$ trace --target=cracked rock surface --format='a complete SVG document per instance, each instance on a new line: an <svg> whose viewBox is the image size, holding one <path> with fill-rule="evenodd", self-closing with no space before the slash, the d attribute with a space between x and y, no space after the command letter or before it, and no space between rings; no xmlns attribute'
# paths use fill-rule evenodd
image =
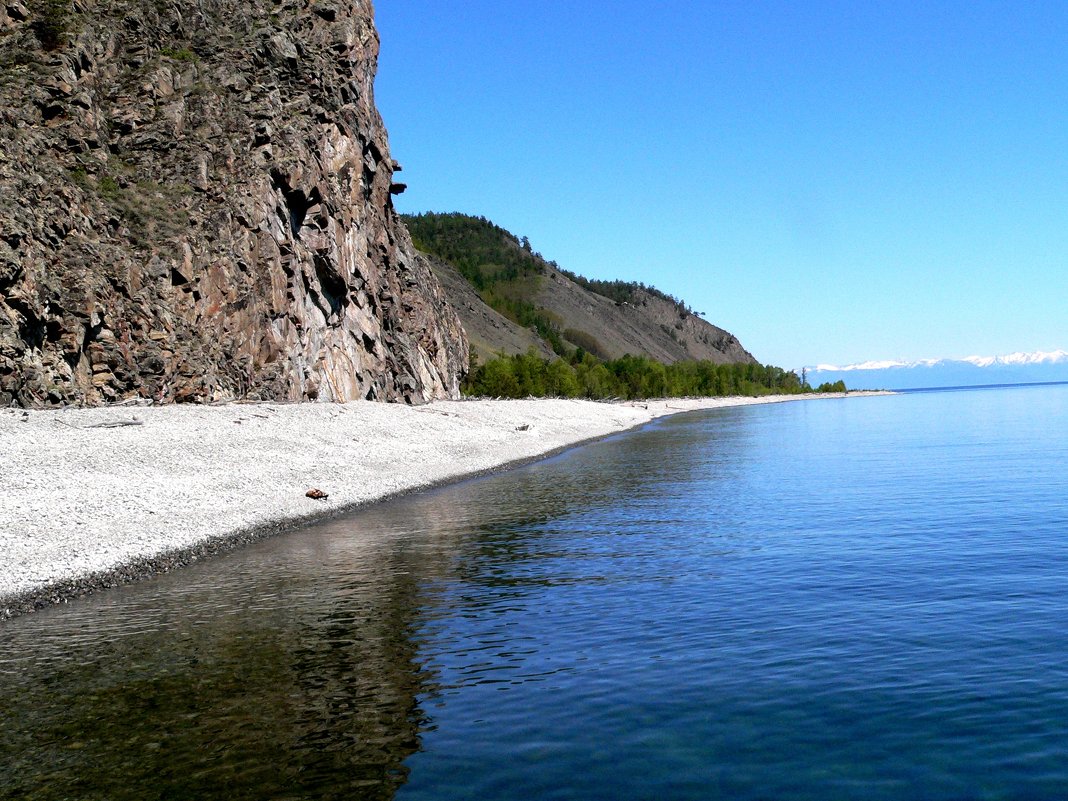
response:
<svg viewBox="0 0 1068 801"><path fill-rule="evenodd" d="M379 44L368 0L199 0L195 3L133 2L126 0L0 0L0 406L93 405L140 397L158 401L289 400L386 400L413 403L456 396L468 360L466 335L425 260L417 254L390 200L397 170L372 93Z"/></svg>

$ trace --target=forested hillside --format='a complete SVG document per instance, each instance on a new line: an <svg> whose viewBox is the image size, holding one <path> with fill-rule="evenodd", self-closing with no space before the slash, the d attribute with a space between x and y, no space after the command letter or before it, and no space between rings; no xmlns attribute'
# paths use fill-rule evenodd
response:
<svg viewBox="0 0 1068 801"><path fill-rule="evenodd" d="M550 396L604 398L781 394L811 391L795 374L778 367L760 365L733 336L701 319L684 301L642 283L585 278L544 259L524 237L518 237L484 218L466 215L425 213L404 218L417 248L433 257L434 270L465 325L475 358L463 389L467 394L504 397Z"/></svg>
<svg viewBox="0 0 1068 801"><path fill-rule="evenodd" d="M539 255L533 253L527 240L522 240L484 218L457 214L424 214L403 217L417 249L443 260L452 265L492 309L521 326L532 329L558 354L568 352L559 325L545 309L540 309L532 302L546 265Z"/></svg>
<svg viewBox="0 0 1068 801"><path fill-rule="evenodd" d="M578 347L603 359L617 359L626 355L643 356L665 363L706 360L714 363L757 362L731 333L708 323L680 300L640 283L586 279L562 268L553 261L546 261L524 237L519 237L480 216L428 213L404 217L417 248L451 265L492 309L521 327L531 329L555 354L566 355ZM473 343L473 350L483 361L502 351L510 355L527 350L498 338L504 328L488 324L480 315L465 314L463 302L455 302Z"/></svg>

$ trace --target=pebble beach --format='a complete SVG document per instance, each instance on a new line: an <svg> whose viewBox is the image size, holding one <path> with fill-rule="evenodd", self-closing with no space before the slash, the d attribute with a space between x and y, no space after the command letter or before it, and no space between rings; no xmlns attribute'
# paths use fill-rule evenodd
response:
<svg viewBox="0 0 1068 801"><path fill-rule="evenodd" d="M798 400L788 395L762 398L708 398L606 403L560 399L440 401L417 407L380 403L183 405L0 412L0 617L8 617L174 568L253 539L278 534L380 500L546 456L583 442L633 428L665 415L700 409ZM327 497L308 497L312 489Z"/></svg>

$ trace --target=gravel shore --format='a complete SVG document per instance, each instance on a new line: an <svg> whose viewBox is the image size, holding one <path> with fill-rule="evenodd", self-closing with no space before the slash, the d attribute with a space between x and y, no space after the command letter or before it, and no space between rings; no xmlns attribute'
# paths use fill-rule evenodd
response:
<svg viewBox="0 0 1068 801"><path fill-rule="evenodd" d="M12 409L0 411L0 618L170 569L242 542L276 533L374 501L543 456L587 440L639 426L655 418L680 411L793 400L789 397L688 399L627 403L601 403L574 400L468 401L437 402L420 407L364 402L337 404L117 407L26 412ZM305 496L313 487L329 495L324 501Z"/></svg>

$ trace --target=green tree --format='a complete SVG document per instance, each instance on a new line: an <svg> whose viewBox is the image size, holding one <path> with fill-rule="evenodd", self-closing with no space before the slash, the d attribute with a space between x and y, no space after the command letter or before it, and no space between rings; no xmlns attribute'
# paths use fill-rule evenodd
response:
<svg viewBox="0 0 1068 801"><path fill-rule="evenodd" d="M582 389L573 367L561 359L555 359L547 366L545 377L545 390L548 395L571 398L581 394Z"/></svg>
<svg viewBox="0 0 1068 801"><path fill-rule="evenodd" d="M503 358L491 359L477 369L467 388L468 394L484 396L513 398L520 397L520 386L514 373L512 360Z"/></svg>

